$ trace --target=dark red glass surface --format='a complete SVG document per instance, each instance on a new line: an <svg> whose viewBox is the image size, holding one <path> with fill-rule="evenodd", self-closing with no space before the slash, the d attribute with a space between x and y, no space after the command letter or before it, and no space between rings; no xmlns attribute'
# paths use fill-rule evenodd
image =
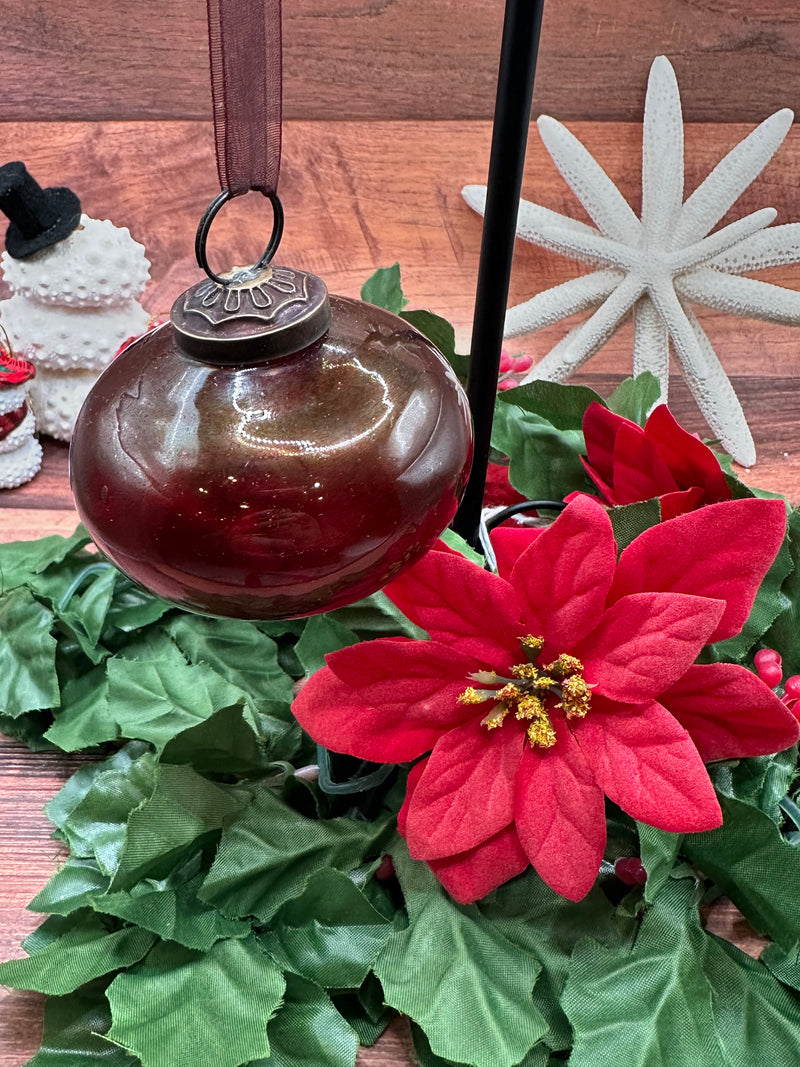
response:
<svg viewBox="0 0 800 1067"><path fill-rule="evenodd" d="M95 541L126 574L156 594L191 610L243 618L295 617L327 610L356 600L379 589L422 555L452 518L464 486L471 456L470 420L465 396L445 361L425 338L394 315L357 301L332 296L333 322L322 339L299 353L247 368L214 367L190 360L178 351L169 325L150 333L126 349L102 375L83 407L75 429L70 460L72 484L78 510Z"/></svg>

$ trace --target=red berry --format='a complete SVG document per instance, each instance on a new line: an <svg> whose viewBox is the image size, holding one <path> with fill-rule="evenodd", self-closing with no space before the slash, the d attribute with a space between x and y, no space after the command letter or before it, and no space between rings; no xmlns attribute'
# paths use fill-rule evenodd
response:
<svg viewBox="0 0 800 1067"><path fill-rule="evenodd" d="M516 357L515 359L513 368L516 373L521 373L528 370L533 365L533 360L531 356L523 354Z"/></svg>
<svg viewBox="0 0 800 1067"><path fill-rule="evenodd" d="M764 648L756 651L754 658L754 662L757 669L760 669L761 665L770 662L776 662L780 667L781 661L781 656L776 650L769 648Z"/></svg>
<svg viewBox="0 0 800 1067"><path fill-rule="evenodd" d="M638 857L622 857L617 859L614 865L614 871L617 877L625 884L631 886L644 884L647 879L647 873L641 861Z"/></svg>
<svg viewBox="0 0 800 1067"><path fill-rule="evenodd" d="M379 881L387 881L394 877L395 871L391 855L384 855L378 867L375 872L375 878Z"/></svg>
<svg viewBox="0 0 800 1067"><path fill-rule="evenodd" d="M516 380L512 378L506 378L498 383L498 390L504 390L516 387L518 384Z"/></svg>
<svg viewBox="0 0 800 1067"><path fill-rule="evenodd" d="M780 684L782 677L782 669L778 662L772 661L767 661L758 666L758 672L759 676L763 682L773 689Z"/></svg>
<svg viewBox="0 0 800 1067"><path fill-rule="evenodd" d="M506 351L502 349L499 367L500 373L506 373L514 369L514 358Z"/></svg>
<svg viewBox="0 0 800 1067"><path fill-rule="evenodd" d="M785 697L792 700L796 699L800 699L800 675L793 675L786 679L784 685Z"/></svg>

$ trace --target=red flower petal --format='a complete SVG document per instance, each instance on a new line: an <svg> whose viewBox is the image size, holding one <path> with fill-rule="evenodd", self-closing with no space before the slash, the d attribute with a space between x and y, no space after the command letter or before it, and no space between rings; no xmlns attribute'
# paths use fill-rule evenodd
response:
<svg viewBox="0 0 800 1067"><path fill-rule="evenodd" d="M717 664L692 666L680 680L659 696L659 700L690 734L704 762L773 753L786 749L798 740L798 722L779 698L755 675L741 666L719 663Z"/></svg>
<svg viewBox="0 0 800 1067"><path fill-rule="evenodd" d="M490 535L497 561L499 574L504 578L509 578L519 557L532 543L536 538L544 532L544 527L514 527L508 526L494 529Z"/></svg>
<svg viewBox="0 0 800 1067"><path fill-rule="evenodd" d="M602 610L612 581L616 557L616 546L607 512L600 504L588 497L573 500L550 527L545 530L518 559L510 580L524 604L523 617L527 633L546 636L545 656L556 655L570 648L590 631Z"/></svg>
<svg viewBox="0 0 800 1067"><path fill-rule="evenodd" d="M660 497L661 517L662 522L666 521L696 509L705 502L705 493L703 489L697 486L684 490L665 494Z"/></svg>
<svg viewBox="0 0 800 1067"><path fill-rule="evenodd" d="M657 449L640 428L631 423L621 425L616 437L613 461L613 487L617 501L622 504L646 500L677 489L678 487L667 466Z"/></svg>
<svg viewBox="0 0 800 1067"><path fill-rule="evenodd" d="M512 824L485 842L466 852L444 859L430 861L429 866L450 895L459 903L468 904L480 899L496 888L524 871L529 865L529 860L520 843L515 828Z"/></svg>
<svg viewBox="0 0 800 1067"><path fill-rule="evenodd" d="M722 815L714 790L702 760L688 733L663 706L654 701L638 708L622 707L599 696L593 699L590 713L574 727L575 737L599 785L609 797L633 818L666 831L684 833L711 829L722 824Z"/></svg>
<svg viewBox="0 0 800 1067"><path fill-rule="evenodd" d="M608 505L615 505L619 503L616 497L614 489L602 479L598 472L581 456L580 459L586 473L595 485L601 496ZM564 498L568 503L581 496L588 495L576 490L575 492Z"/></svg>
<svg viewBox="0 0 800 1067"><path fill-rule="evenodd" d="M508 583L457 554L436 551L428 553L415 565L385 588L385 593L411 620L428 631L434 641L453 646L474 657L484 666L507 668L515 661L514 654L518 649L517 638L522 634L519 603L514 591Z"/></svg>
<svg viewBox="0 0 800 1067"><path fill-rule="evenodd" d="M681 488L700 486L705 491L706 502L730 499L731 492L719 463L712 451L695 436L687 432L674 418L665 404L656 407L650 415L643 432L656 446Z"/></svg>
<svg viewBox="0 0 800 1067"><path fill-rule="evenodd" d="M642 435L644 431L628 420L614 413L598 402L592 402L584 413L582 425L588 462L597 472L603 481L609 485L613 485L614 472L613 461L615 440L620 427L626 424L636 428Z"/></svg>
<svg viewBox="0 0 800 1067"><path fill-rule="evenodd" d="M785 506L782 501L752 498L716 503L652 527L637 537L621 555L609 598L609 604L626 595L650 590L697 594L727 601L726 611L709 641L717 641L737 634L747 618L759 587L781 545L785 528Z"/></svg>
<svg viewBox="0 0 800 1067"><path fill-rule="evenodd" d="M416 763L410 770L408 775L406 787L406 795L397 817L397 827L400 834L405 838L408 810L413 793L428 762L428 757Z"/></svg>
<svg viewBox="0 0 800 1067"><path fill-rule="evenodd" d="M335 751L379 762L405 762L416 758L431 749L441 735L475 714L475 709L457 704L457 698L467 685L466 674L476 669L476 663L455 650L432 642L405 641L391 638L358 644L328 655L328 665L310 677L294 702L293 711L301 726L318 742Z"/></svg>
<svg viewBox="0 0 800 1067"><path fill-rule="evenodd" d="M489 462L488 466L484 490L484 506L488 507L501 506L509 506L527 499L510 484L509 477L509 466Z"/></svg>
<svg viewBox="0 0 800 1067"><path fill-rule="evenodd" d="M638 704L655 696L679 679L693 662L715 628L725 606L722 601L674 593L641 593L622 598L605 612L594 630L583 643L574 648L574 653L584 664L586 681L596 686L595 693L623 703Z"/></svg>
<svg viewBox="0 0 800 1067"><path fill-rule="evenodd" d="M512 720L491 731L480 725L479 715L471 723L447 733L438 740L413 793L406 820L406 838L413 858L428 860L451 856L472 849L505 828L513 819L514 781L522 754L524 731Z"/></svg>
<svg viewBox="0 0 800 1067"><path fill-rule="evenodd" d="M516 827L522 847L541 877L554 891L572 900L580 900L589 892L598 874L606 839L606 825L603 795L585 758L563 719L554 718L553 725L557 735L556 746L544 751L525 745L516 783L515 814Z"/></svg>

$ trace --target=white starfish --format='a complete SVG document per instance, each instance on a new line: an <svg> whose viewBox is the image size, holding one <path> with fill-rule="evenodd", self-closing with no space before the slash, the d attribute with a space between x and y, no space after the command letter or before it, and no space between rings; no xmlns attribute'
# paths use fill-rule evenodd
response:
<svg viewBox="0 0 800 1067"><path fill-rule="evenodd" d="M643 127L641 220L590 153L562 124L545 115L538 120L539 133L557 168L596 224L596 228L532 203L520 201L517 234L525 240L602 268L544 291L507 312L505 336L533 332L577 312L596 308L538 362L524 379L564 380L608 340L632 308L635 326L633 373L649 370L661 381L662 399L667 400L670 338L686 379L713 434L738 462L748 467L755 462L755 448L740 403L705 332L687 305L692 302L741 316L800 325L800 293L740 275L746 272L800 262L800 223L766 229L776 216L774 208L761 209L710 234L711 230L767 164L787 134L794 116L787 108L773 114L728 153L684 203L683 198L683 120L677 83L672 65L664 56L655 58L649 75ZM486 192L483 186L466 186L462 192L468 204L483 214Z"/></svg>

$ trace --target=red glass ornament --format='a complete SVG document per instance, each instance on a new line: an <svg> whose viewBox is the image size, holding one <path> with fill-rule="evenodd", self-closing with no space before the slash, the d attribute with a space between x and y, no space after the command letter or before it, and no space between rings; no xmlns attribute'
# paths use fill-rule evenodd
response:
<svg viewBox="0 0 800 1067"><path fill-rule="evenodd" d="M237 364L227 366L186 354L185 338L169 325L148 333L123 351L97 381L78 418L72 442L71 479L79 514L97 544L130 578L178 606L205 613L252 619L296 617L333 609L377 591L420 557L454 516L468 473L473 443L466 397L445 360L426 338L397 316L358 301L330 297L331 323L322 336L298 350L246 365L247 337L242 340L241 314L233 315Z"/></svg>

